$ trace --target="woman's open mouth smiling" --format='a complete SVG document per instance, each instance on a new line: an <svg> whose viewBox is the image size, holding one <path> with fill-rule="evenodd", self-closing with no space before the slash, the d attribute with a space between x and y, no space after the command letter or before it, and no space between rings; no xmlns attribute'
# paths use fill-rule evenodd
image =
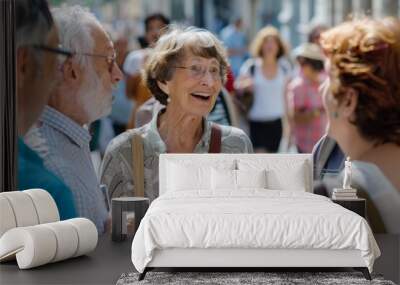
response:
<svg viewBox="0 0 400 285"><path fill-rule="evenodd" d="M198 100L200 100L204 102L209 102L207 101L211 100L211 96L212 97L210 94L206 93L191 93L190 95Z"/></svg>

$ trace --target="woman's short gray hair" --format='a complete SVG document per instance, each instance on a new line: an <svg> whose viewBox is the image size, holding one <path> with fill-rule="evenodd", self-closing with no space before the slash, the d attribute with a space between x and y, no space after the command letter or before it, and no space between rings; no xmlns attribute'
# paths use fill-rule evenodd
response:
<svg viewBox="0 0 400 285"><path fill-rule="evenodd" d="M208 58L215 58L219 62L221 73L221 82L225 82L228 64L226 51L221 42L210 32L204 29L193 27L189 27L184 29L173 26L169 26L166 32L159 39L146 62L142 76L151 92L160 103L167 105L168 96L158 86L157 81L163 82L171 80L174 73L174 68L185 56L187 52L197 56Z"/></svg>
<svg viewBox="0 0 400 285"><path fill-rule="evenodd" d="M52 13L59 32L60 44L65 48L73 52L82 52L89 53L93 51L94 45L94 40L92 34L92 29L97 26L101 27L100 23L96 18L89 10L88 8L84 8L78 5L72 6L62 6L58 8L53 8ZM81 66L89 66L90 60L88 56L76 55L76 57Z"/></svg>

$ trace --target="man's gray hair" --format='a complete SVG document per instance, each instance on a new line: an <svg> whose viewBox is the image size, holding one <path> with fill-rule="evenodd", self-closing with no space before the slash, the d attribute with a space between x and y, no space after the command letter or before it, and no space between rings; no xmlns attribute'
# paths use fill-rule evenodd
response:
<svg viewBox="0 0 400 285"><path fill-rule="evenodd" d="M42 45L46 43L47 38L48 34L51 29L53 25L53 20L51 15L46 0L17 0L16 3L16 47L18 48L23 46Z"/></svg>
<svg viewBox="0 0 400 285"><path fill-rule="evenodd" d="M52 9L53 16L59 31L60 44L66 49L78 53L82 52L85 53L89 53L93 52L94 45L94 41L92 33L93 28L97 26L101 27L100 23L96 18L89 10L78 5L72 6L64 6ZM86 56L77 55L76 57L81 65L87 67L91 60Z"/></svg>

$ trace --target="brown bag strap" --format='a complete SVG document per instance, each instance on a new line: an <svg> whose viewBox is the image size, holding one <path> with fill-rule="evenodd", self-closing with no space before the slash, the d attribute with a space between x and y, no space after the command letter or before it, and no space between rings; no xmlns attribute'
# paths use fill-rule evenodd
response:
<svg viewBox="0 0 400 285"><path fill-rule="evenodd" d="M212 124L211 129L211 135L210 142L209 153L220 153L221 151L221 141L222 133L221 129L218 125L214 124Z"/></svg>
<svg viewBox="0 0 400 285"><path fill-rule="evenodd" d="M143 146L143 142L142 137L138 134L134 134L132 138L132 160L133 164L132 167L133 171L134 185L133 196L140 197L144 197L144 161Z"/></svg>

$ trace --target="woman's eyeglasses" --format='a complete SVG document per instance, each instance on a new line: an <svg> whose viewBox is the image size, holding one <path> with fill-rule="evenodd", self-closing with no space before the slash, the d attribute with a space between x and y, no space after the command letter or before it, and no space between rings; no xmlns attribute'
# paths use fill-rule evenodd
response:
<svg viewBox="0 0 400 285"><path fill-rule="evenodd" d="M78 52L73 52L65 49L60 45L57 47L52 47L44 45L34 45L33 47L36 49L44 51L53 53L64 56L68 58L77 55L89 56L101 58L105 58L108 65L108 71L111 73L115 64L116 60L116 54L114 51L113 55L107 55L97 54Z"/></svg>
<svg viewBox="0 0 400 285"><path fill-rule="evenodd" d="M221 78L221 72L219 68L215 66L207 67L199 65L192 65L190 66L175 66L175 68L184 69L188 70L190 76L196 79L199 79L204 77L207 72L208 71L211 75L211 77L215 80L220 80Z"/></svg>

